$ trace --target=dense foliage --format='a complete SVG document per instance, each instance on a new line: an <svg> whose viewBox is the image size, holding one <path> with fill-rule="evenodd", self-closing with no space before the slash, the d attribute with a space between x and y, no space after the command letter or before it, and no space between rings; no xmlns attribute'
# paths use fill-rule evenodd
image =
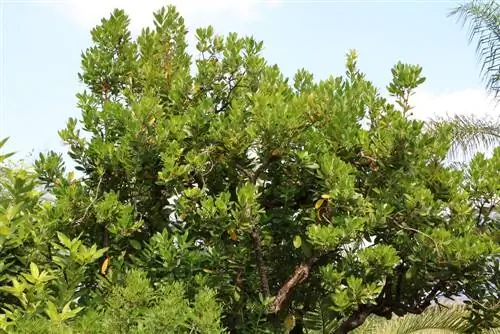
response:
<svg viewBox="0 0 500 334"><path fill-rule="evenodd" d="M395 106L387 102L357 68L355 52L348 53L345 75L316 82L308 71L300 70L290 82L276 66L269 65L261 55L262 43L247 37L216 35L211 27L196 30L198 56L195 60L187 53L186 28L179 14L171 7L155 12L154 28L145 28L137 39L132 39L125 12L117 10L92 31L93 45L83 53L81 78L87 89L77 96L82 119L71 119L59 135L67 143L79 175L66 171L60 154L41 154L32 170L2 167L0 197L0 327L8 332L87 333L303 333L350 332L374 315L387 318L422 313L438 298L459 296L468 300L467 329L471 332L498 325L499 248L498 215L500 164L500 148L488 159L478 154L465 170L453 169L444 163L450 144L450 129L445 127L434 133L424 131L423 123L409 118L409 96L424 79L419 66L398 63L392 70L394 80L386 87L396 100Z"/></svg>

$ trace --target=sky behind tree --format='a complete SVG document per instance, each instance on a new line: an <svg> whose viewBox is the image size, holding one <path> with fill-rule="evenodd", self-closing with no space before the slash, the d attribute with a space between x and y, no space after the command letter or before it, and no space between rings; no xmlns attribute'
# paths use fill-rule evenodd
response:
<svg viewBox="0 0 500 334"><path fill-rule="evenodd" d="M317 79L344 74L345 55L351 48L359 52L359 67L386 96L385 86L391 79L391 67L398 61L421 65L427 80L412 100L416 117L424 119L432 116L459 113L463 114L498 115L499 110L487 96L480 80L480 67L474 52L474 45L468 45L466 29L453 18L447 17L448 11L460 2L454 1L286 1L185 0L181 1L85 0L52 1L32 0L0 0L1 47L0 70L0 138L11 137L6 149L18 152L17 158L26 158L30 153L51 150L65 152L57 132L64 127L68 117L79 117L75 94L85 89L78 80L81 52L90 46L90 29L104 17L108 17L113 8L122 8L130 15L132 32L137 35L142 27L153 24L153 11L169 4L177 5L190 31L191 50L195 56L193 32L198 27L212 24L218 33L225 34L232 31L264 41L264 54L269 62L277 64L287 76L293 76L296 70L302 68L309 69Z"/></svg>

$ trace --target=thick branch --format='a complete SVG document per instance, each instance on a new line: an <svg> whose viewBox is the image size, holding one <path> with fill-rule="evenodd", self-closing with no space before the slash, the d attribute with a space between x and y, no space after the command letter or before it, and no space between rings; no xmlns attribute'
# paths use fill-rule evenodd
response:
<svg viewBox="0 0 500 334"><path fill-rule="evenodd" d="M261 240L260 234L260 230L258 225L254 225L252 229L252 238L254 243L255 249L255 253L260 281L261 288L263 293L265 297L270 297L270 291L267 273L266 265L264 259Z"/></svg>
<svg viewBox="0 0 500 334"><path fill-rule="evenodd" d="M297 266L293 274L283 285L278 292L273 303L270 308L270 313L275 313L281 310L291 294L293 289L305 281L309 277L312 266L320 259L320 255L312 256L308 261Z"/></svg>
<svg viewBox="0 0 500 334"><path fill-rule="evenodd" d="M388 279L382 291L376 299L377 304L371 305L363 304L359 305L357 310L352 313L340 326L335 332L337 334L342 334L347 333L359 327L365 322L369 315L374 314L383 317L390 320L393 312L400 317L408 313L415 314L420 314L430 305L432 300L435 298L443 283L438 282L424 299L416 305L411 306L403 304L398 300L392 300L389 292L392 286L392 281ZM397 288L397 290L401 283L398 276ZM404 267L401 267L401 272L404 272Z"/></svg>
<svg viewBox="0 0 500 334"><path fill-rule="evenodd" d="M373 312L372 307L365 305L360 305L357 311L351 314L340 326L335 332L335 334L343 334L347 333L356 328L357 328L363 324L371 313Z"/></svg>

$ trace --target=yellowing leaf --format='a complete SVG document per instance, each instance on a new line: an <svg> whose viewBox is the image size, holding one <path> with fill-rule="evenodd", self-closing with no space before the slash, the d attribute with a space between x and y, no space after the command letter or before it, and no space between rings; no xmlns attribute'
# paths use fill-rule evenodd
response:
<svg viewBox="0 0 500 334"><path fill-rule="evenodd" d="M202 270L206 273L212 273L215 271L205 268Z"/></svg>
<svg viewBox="0 0 500 334"><path fill-rule="evenodd" d="M0 225L0 236L7 236L11 233L11 229L8 227L4 225Z"/></svg>
<svg viewBox="0 0 500 334"><path fill-rule="evenodd" d="M108 257L106 257L106 258L102 264L101 269L101 273L102 275L106 275L107 269L109 265L110 258Z"/></svg>
<svg viewBox="0 0 500 334"><path fill-rule="evenodd" d="M324 199L319 199L315 204L315 209L319 209L323 204L325 201Z"/></svg>
<svg viewBox="0 0 500 334"><path fill-rule="evenodd" d="M327 200L331 198L331 196L327 194L323 194L322 196L321 194L321 198L326 199Z"/></svg>
<svg viewBox="0 0 500 334"><path fill-rule="evenodd" d="M289 314L284 320L284 326L285 330L287 333L291 331L295 326L295 316L291 314Z"/></svg>
<svg viewBox="0 0 500 334"><path fill-rule="evenodd" d="M293 240L293 244L295 248L297 248L301 247L302 243L301 237L298 235L296 235Z"/></svg>
<svg viewBox="0 0 500 334"><path fill-rule="evenodd" d="M238 237L237 238L237 234L234 228L230 228L229 230L228 228L228 233L230 236L230 237L233 241L237 241Z"/></svg>

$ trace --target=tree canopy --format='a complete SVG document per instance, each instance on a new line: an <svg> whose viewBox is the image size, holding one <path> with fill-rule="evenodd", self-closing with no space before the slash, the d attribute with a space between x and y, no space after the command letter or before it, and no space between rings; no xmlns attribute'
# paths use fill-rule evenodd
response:
<svg viewBox="0 0 500 334"><path fill-rule="evenodd" d="M77 95L81 118L68 120L67 127L59 132L79 173L67 172L61 154L41 154L31 170L2 167L0 197L0 328L9 332L100 333L346 333L360 327L369 316L386 317L420 314L440 298L462 297L467 301L468 332L499 326L499 240L500 148L488 159L479 153L466 168L456 169L444 164L451 141L451 129L445 126L434 132L426 132L423 122L409 118L411 93L424 81L421 66L399 63L392 68L393 79L386 88L397 100L390 104L357 67L355 51L347 53L345 75L317 81L303 68L291 80L262 57L263 43L237 34L217 35L212 27L196 29L197 57L188 54L185 23L173 6L154 13L154 25L132 39L127 15L119 9L92 30L92 44L83 54L80 78L87 88Z"/></svg>

